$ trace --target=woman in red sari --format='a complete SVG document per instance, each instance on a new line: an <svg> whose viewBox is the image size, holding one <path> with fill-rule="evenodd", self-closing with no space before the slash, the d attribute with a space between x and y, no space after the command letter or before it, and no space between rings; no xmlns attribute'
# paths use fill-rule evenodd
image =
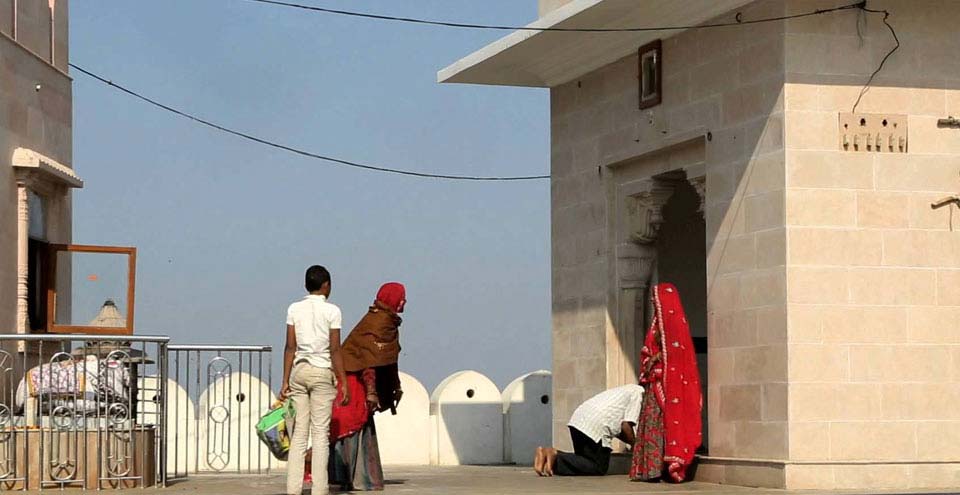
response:
<svg viewBox="0 0 960 495"><path fill-rule="evenodd" d="M686 317L676 287L667 283L655 285L652 292L652 302L655 310L654 319L646 337L640 358L640 382L646 390L639 420L630 473L630 479L647 481L660 478L665 474L676 483L684 481L695 454L702 442L701 420L702 400L696 356Z"/></svg>
<svg viewBox="0 0 960 495"><path fill-rule="evenodd" d="M345 407L335 400L330 429L331 452L328 469L330 482L340 484L344 490L383 490L384 483L373 414L390 409L394 414L402 394L397 363L400 350L399 337L400 316L406 304L405 287L398 283L388 283L381 287L372 306L343 343L342 354L351 397L365 397L365 400L353 400Z"/></svg>

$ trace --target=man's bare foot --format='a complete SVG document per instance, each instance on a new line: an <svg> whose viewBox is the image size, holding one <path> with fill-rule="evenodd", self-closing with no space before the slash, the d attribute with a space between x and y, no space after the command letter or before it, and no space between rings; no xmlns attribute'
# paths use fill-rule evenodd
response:
<svg viewBox="0 0 960 495"><path fill-rule="evenodd" d="M543 470L546 476L551 477L554 475L554 467L556 462L557 456L557 450L553 448L549 447L544 449L545 459Z"/></svg>
<svg viewBox="0 0 960 495"><path fill-rule="evenodd" d="M534 464L534 469L536 473L540 476L544 476L544 471L543 471L545 460L545 455L543 447L537 447L536 450Z"/></svg>

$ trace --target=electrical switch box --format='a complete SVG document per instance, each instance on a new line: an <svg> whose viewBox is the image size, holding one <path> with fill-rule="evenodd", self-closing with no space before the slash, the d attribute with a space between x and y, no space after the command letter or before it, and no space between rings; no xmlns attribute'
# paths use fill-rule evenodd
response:
<svg viewBox="0 0 960 495"><path fill-rule="evenodd" d="M906 153L908 149L907 136L907 116L890 114L840 113L839 118L839 150L853 152L890 153Z"/></svg>

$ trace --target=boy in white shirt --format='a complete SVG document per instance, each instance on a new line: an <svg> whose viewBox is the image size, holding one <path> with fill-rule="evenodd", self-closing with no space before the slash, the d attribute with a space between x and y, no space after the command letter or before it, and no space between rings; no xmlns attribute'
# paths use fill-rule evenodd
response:
<svg viewBox="0 0 960 495"><path fill-rule="evenodd" d="M288 458L287 495L301 495L303 482L304 460L308 437L312 437L312 443L316 448L312 456L312 473L315 478L312 488L312 495L325 495L329 493L327 467L329 453L328 438L333 402L337 394L337 384L344 385L346 381L340 348L341 310L327 301L331 291L331 276L323 266L314 265L307 269L305 276L306 297L290 305L287 314L287 330L281 398L290 397L294 403L296 418ZM345 386L343 390L343 406L350 402L349 392Z"/></svg>

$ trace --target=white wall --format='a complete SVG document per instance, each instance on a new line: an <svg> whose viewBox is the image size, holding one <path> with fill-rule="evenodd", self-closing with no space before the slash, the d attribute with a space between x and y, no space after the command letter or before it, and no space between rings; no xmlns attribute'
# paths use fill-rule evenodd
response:
<svg viewBox="0 0 960 495"><path fill-rule="evenodd" d="M395 416L386 411L375 416L382 464L387 465L443 465L516 463L529 466L536 445L550 445L551 405L551 374L547 370L528 373L516 379L501 393L494 383L482 374L474 371L461 371L445 379L430 396L417 378L404 373L399 374L404 395ZM172 380L168 382L168 460L172 470L173 454L177 452L178 472L192 471L198 457L200 471L236 472L238 467L243 471L271 468L284 469L284 464L272 458L265 447L261 447L253 426L275 401L275 396L265 384L246 373L232 373L226 377L216 381L200 394L198 408L184 390ZM223 447L225 458L218 461L208 456L208 444ZM156 378L146 378L147 388L156 389ZM214 428L218 423L213 419L222 419L223 428ZM220 441L215 435L229 435Z"/></svg>
<svg viewBox="0 0 960 495"><path fill-rule="evenodd" d="M504 462L522 465L532 465L534 450L539 446L548 446L552 444L551 419L552 412L551 397L552 377L549 371L542 370L521 376L508 385L502 394L504 429Z"/></svg>
<svg viewBox="0 0 960 495"><path fill-rule="evenodd" d="M255 470L259 467L265 469L271 461L271 455L268 449L262 445L256 435L255 425L277 398L265 383L247 373L236 372L213 382L199 397L200 470L230 472Z"/></svg>
<svg viewBox="0 0 960 495"><path fill-rule="evenodd" d="M195 465L196 453L197 424L195 414L196 409L195 402L190 399L185 389L171 379L167 379L166 390L167 399L166 410L168 430L166 431L167 445L167 464L169 470L184 473ZM160 405L156 401L159 394L159 379L155 376L142 377L139 383L139 399L138 421L142 424L159 424Z"/></svg>
<svg viewBox="0 0 960 495"><path fill-rule="evenodd" d="M494 383L487 377L475 371L462 371L452 375L443 381L435 390L431 398L431 411L436 418L436 461L438 465L485 464L498 464L503 462L503 434L502 401L500 392Z"/></svg>
<svg viewBox="0 0 960 495"><path fill-rule="evenodd" d="M400 375L403 397L397 409L397 415L392 415L389 411L378 413L375 417L381 461L385 465L426 465L430 463L430 438L431 434L430 407L430 398L424 386L412 376L401 372Z"/></svg>

